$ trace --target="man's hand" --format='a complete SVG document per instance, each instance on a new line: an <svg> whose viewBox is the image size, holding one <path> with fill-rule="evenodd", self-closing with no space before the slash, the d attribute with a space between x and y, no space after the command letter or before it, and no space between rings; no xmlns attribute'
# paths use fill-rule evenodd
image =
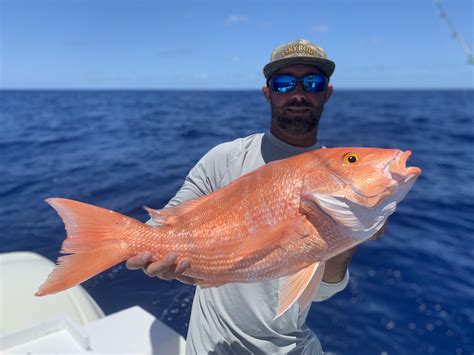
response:
<svg viewBox="0 0 474 355"><path fill-rule="evenodd" d="M182 282L188 284L195 284L198 280L181 274L189 268L190 263L189 259L181 259L178 264L176 261L178 256L174 253L170 253L162 258L161 260L150 262L152 255L149 251L144 251L137 255L130 258L126 261L126 266L129 270L142 269L147 276L154 277L158 277L164 280L168 280L177 279Z"/></svg>
<svg viewBox="0 0 474 355"><path fill-rule="evenodd" d="M348 250L326 261L326 264L323 277L323 281L329 283L338 283L343 280L352 257L357 248L358 247L353 248Z"/></svg>

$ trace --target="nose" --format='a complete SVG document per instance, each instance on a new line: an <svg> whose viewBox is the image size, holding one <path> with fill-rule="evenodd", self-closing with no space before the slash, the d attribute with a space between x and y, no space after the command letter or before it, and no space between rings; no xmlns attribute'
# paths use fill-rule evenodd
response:
<svg viewBox="0 0 474 355"><path fill-rule="evenodd" d="M292 93L292 97L298 100L298 101L302 100L306 97L306 93L303 88L303 84L301 82L297 82L296 85L295 89Z"/></svg>

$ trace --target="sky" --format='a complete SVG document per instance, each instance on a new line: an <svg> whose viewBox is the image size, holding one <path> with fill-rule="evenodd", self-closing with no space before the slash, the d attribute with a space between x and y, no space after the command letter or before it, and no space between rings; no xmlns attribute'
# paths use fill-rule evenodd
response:
<svg viewBox="0 0 474 355"><path fill-rule="evenodd" d="M325 48L329 58L336 62L336 70L331 80L335 88L352 89L391 89L398 88L419 89L430 88L437 89L474 88L474 65L466 64L467 59L460 45L452 36L447 23L443 21L432 0L285 0L206 0L0 0L0 89L260 89L264 83L262 68L269 60L271 51L281 44L303 37ZM458 31L472 51L474 43L473 22L473 0L440 0Z"/></svg>

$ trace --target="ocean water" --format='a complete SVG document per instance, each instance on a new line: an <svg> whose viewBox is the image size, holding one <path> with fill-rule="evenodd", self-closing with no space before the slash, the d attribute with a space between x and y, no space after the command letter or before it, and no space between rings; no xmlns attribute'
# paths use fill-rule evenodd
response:
<svg viewBox="0 0 474 355"><path fill-rule="evenodd" d="M307 322L319 337L326 352L341 354L473 354L474 347L474 91L336 91L326 106L320 126L319 141L328 146L371 146L410 149L413 153L410 164L423 168L423 175L392 217L386 233L380 240L368 242L359 248L352 261L350 283L344 291L326 302L313 304ZM105 207L145 221L147 217L142 205L159 208L177 191L190 168L214 145L256 132L265 131L269 125L269 109L259 91L0 91L0 215L1 235L0 252L27 250L37 252L55 261L65 234L63 224L54 211L43 200L48 197L66 197ZM147 277L140 271L129 271L121 264L83 283L107 314L138 304L182 334L186 335L194 288L175 281L169 282Z"/></svg>

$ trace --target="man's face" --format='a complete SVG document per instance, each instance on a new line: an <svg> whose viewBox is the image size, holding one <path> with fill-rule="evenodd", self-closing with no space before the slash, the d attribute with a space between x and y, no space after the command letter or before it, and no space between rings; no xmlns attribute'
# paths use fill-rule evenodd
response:
<svg viewBox="0 0 474 355"><path fill-rule="evenodd" d="M264 86L264 92L265 96L271 105L272 119L272 126L291 136L297 137L317 130L319 120L323 110L324 104L329 98L332 92L332 87L329 87L324 91L313 93L308 93L304 91L301 83L298 83L296 87L292 92L286 93L273 92L270 88ZM320 73L318 69L312 66L303 64L295 64L278 70L273 76L277 75L286 74L302 77L311 74L316 74Z"/></svg>

